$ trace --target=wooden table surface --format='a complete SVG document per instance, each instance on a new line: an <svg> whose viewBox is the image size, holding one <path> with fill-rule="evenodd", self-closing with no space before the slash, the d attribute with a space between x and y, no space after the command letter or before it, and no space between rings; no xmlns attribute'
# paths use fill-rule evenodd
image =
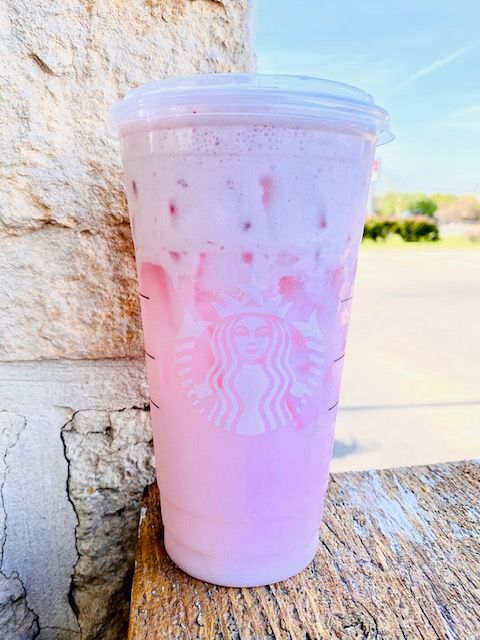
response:
<svg viewBox="0 0 480 640"><path fill-rule="evenodd" d="M428 466L332 475L328 491L320 547L314 562L303 572L290 580L264 587L247 589L217 587L189 577L170 561L164 550L158 491L153 485L146 489L142 510L131 604L129 640L192 639L239 639L243 640L352 638L480 640L480 462L461 462Z"/></svg>

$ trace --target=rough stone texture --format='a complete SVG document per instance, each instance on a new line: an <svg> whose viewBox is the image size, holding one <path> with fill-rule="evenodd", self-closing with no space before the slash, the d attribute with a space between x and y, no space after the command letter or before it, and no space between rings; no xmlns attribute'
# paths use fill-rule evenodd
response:
<svg viewBox="0 0 480 640"><path fill-rule="evenodd" d="M25 589L17 574L8 576L3 573L3 565L0 571L0 624L1 636L3 640L28 640L35 637L38 632L38 621L36 616L27 605ZM7 535L7 523L3 493L8 463L7 458L9 450L14 447L26 425L25 419L20 415L14 412L0 411L0 450L3 454L0 460L0 559L3 559L3 551Z"/></svg>
<svg viewBox="0 0 480 640"><path fill-rule="evenodd" d="M2 640L29 640L37 637L39 629L37 618L29 608L26 602L26 594L23 585L17 576L6 577L3 573L0 573L0 627Z"/></svg>
<svg viewBox="0 0 480 640"><path fill-rule="evenodd" d="M6 410L0 412L0 514L7 513L7 531L0 570L13 581L16 575L24 586L27 599L17 600L18 584L0 590L0 638L4 638L2 621L19 620L24 604L32 612L27 621L38 619L41 640L122 639L121 628L125 621L131 562L138 519L139 495L144 485L153 479L151 443L144 361L122 361L18 363L0 364L0 403ZM109 625L104 625L107 607ZM2 466L6 451L6 467Z"/></svg>
<svg viewBox="0 0 480 640"><path fill-rule="evenodd" d="M3 489L3 501L7 519L7 535L3 551L2 570L6 575L17 574L23 583L27 596L28 607L36 614L40 628L60 629L73 635L78 629L78 624L68 600L71 578L77 558L75 543L75 516L66 492L68 466L59 434L62 426L70 419L72 412L69 408L53 407L48 410L33 406L36 398L32 395L30 408L18 404L15 411L24 417L25 427L15 445L8 453L8 468ZM43 391L47 398L51 395L44 386Z"/></svg>
<svg viewBox="0 0 480 640"><path fill-rule="evenodd" d="M118 143L106 128L106 110L129 89L154 78L198 72L248 70L253 67L250 0L131 0L124 2L72 0L56 5L48 0L0 0L0 111L2 160L0 190L0 252L5 255L0 264L0 280L4 288L0 304L1 360L28 360L46 358L106 358L139 356L141 349L135 292L132 250L126 229L128 221L121 179Z"/></svg>
<svg viewBox="0 0 480 640"><path fill-rule="evenodd" d="M149 412L141 409L127 409L123 411L111 412L94 410L77 412L63 430L62 435L69 467L68 491L78 519L76 535L79 558L74 571L71 593L71 600L76 611L82 638L101 638L107 640L123 637L126 631L129 607L130 584L141 500L144 486L154 480L154 466Z"/></svg>
<svg viewBox="0 0 480 640"><path fill-rule="evenodd" d="M4 508L3 493L7 469L7 456L10 449L16 444L21 433L25 427L26 423L25 419L17 413L4 410L0 412L0 450L3 454L0 463L0 556L3 555L3 551L7 533L7 529L6 514Z"/></svg>
<svg viewBox="0 0 480 640"><path fill-rule="evenodd" d="M6 290L0 300L0 326L5 337L0 343L0 360L28 360L39 355L49 358L55 358L68 353L70 358L92 357L107 358L115 356L126 357L133 353L142 354L142 339L139 327L135 272L128 226L118 226L112 233L99 235L54 227L50 225L38 231L0 240L0 278L6 280Z"/></svg>

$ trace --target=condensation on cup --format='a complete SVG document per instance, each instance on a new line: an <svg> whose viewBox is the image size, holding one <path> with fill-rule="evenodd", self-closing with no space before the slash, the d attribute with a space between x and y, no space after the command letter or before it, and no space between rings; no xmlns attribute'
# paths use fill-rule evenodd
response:
<svg viewBox="0 0 480 640"><path fill-rule="evenodd" d="M376 144L390 140L388 116L365 92L343 84L311 78L226 73L152 82L134 91L111 110L111 121L120 136L132 233L135 245L158 478L167 552L178 566L193 576L222 586L255 586L283 580L305 568L315 555L329 468L357 258Z"/></svg>

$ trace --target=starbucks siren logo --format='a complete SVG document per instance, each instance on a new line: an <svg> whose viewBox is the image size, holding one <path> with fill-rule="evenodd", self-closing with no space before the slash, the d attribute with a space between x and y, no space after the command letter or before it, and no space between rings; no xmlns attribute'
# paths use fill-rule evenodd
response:
<svg viewBox="0 0 480 640"><path fill-rule="evenodd" d="M211 321L196 318L188 311L174 342L175 365L183 388L198 412L216 427L239 434L259 434L286 427L301 428L315 420L319 403L313 397L318 390L321 367L324 362L324 343L314 310L307 321L286 321L286 315L291 304L278 294L274 296L262 294L260 286L252 281L245 291L237 296L226 296L221 303L212 304L219 317Z"/></svg>

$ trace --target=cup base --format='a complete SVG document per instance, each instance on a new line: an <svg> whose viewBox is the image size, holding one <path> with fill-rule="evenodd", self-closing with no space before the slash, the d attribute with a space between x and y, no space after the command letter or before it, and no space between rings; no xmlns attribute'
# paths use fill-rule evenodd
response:
<svg viewBox="0 0 480 640"><path fill-rule="evenodd" d="M216 585L228 587L253 587L262 586L278 582L290 578L306 568L313 559L316 553L318 545L318 534L314 537L306 547L297 548L289 552L263 558L257 556L249 560L244 557L237 561L230 558L215 557L197 552L177 541L165 530L164 544L167 552L172 561L182 570L189 575L200 580Z"/></svg>

